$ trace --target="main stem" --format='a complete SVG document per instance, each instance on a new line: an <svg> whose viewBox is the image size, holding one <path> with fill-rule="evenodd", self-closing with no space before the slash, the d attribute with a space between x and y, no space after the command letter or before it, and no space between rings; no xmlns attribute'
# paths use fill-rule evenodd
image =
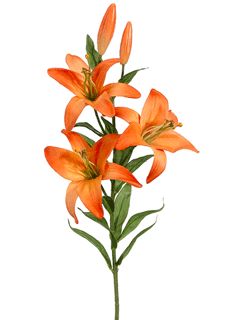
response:
<svg viewBox="0 0 240 320"><path fill-rule="evenodd" d="M116 263L116 250L114 247L112 250L112 254L113 270L114 288L115 306L115 320L119 320L119 296L118 279L118 267Z"/></svg>
<svg viewBox="0 0 240 320"><path fill-rule="evenodd" d="M118 276L118 268L116 254L116 247L113 242L113 239L112 241L112 268L114 284L114 289L115 309L115 320L119 320L119 295ZM111 180L111 197L114 203L115 193L115 181L113 180ZM113 212L110 218L110 224L111 230L114 230L114 212ZM126 65L122 65L121 79L124 76L125 66ZM116 119L117 118L113 117L112 122L113 125L116 130ZM115 154L115 150L114 149L113 154ZM113 102L114 104L114 99Z"/></svg>

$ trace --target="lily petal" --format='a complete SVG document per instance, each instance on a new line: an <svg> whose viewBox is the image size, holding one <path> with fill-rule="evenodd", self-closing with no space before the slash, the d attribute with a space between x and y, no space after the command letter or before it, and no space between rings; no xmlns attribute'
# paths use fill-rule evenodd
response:
<svg viewBox="0 0 240 320"><path fill-rule="evenodd" d="M102 173L106 164L107 160L115 146L119 136L118 134L110 134L106 135L95 143L91 149L89 156L89 160L95 164L100 171Z"/></svg>
<svg viewBox="0 0 240 320"><path fill-rule="evenodd" d="M93 71L92 78L96 86L98 91L101 91L102 88L108 71L112 66L120 61L120 59L116 59L118 58L114 59L108 59L103 61L96 66Z"/></svg>
<svg viewBox="0 0 240 320"><path fill-rule="evenodd" d="M80 181L78 184L78 193L79 197L87 209L99 219L103 218L104 212L103 213L102 202L101 179L101 176L98 177L94 179Z"/></svg>
<svg viewBox="0 0 240 320"><path fill-rule="evenodd" d="M126 168L118 164L114 163L107 163L105 169L102 179L105 180L109 180L107 179L114 180L118 180L126 182L136 187L142 187L142 186L130 171Z"/></svg>
<svg viewBox="0 0 240 320"><path fill-rule="evenodd" d="M85 167L79 155L71 151L64 149L50 146L45 148L45 155L46 159L51 167L60 175L64 178L69 180L72 181L79 181L84 179L84 175L80 172L85 169Z"/></svg>
<svg viewBox="0 0 240 320"><path fill-rule="evenodd" d="M66 62L70 70L76 72L84 78L82 74L82 69L84 68L88 70L89 68L89 66L79 57L75 55L67 54L66 57Z"/></svg>
<svg viewBox="0 0 240 320"><path fill-rule="evenodd" d="M70 70L65 69L61 68L50 68L52 69L48 69L48 74L54 79L62 85L68 89L76 95L81 98L83 97L82 89L83 87L83 83L82 76L79 74Z"/></svg>
<svg viewBox="0 0 240 320"><path fill-rule="evenodd" d="M140 123L143 130L148 127L149 127L162 124L166 119L167 118L168 106L168 102L165 96L161 94L161 93L154 89L152 89L145 103L142 111Z"/></svg>
<svg viewBox="0 0 240 320"><path fill-rule="evenodd" d="M136 145L150 146L142 139L141 134L141 128L139 124L134 122L132 122L128 127L120 136L115 147L118 150L123 150L130 146L138 146Z"/></svg>
<svg viewBox="0 0 240 320"><path fill-rule="evenodd" d="M88 104L105 116L112 117L115 115L115 109L111 100L110 99L109 95L105 92L104 92L94 101L86 100L87 104Z"/></svg>
<svg viewBox="0 0 240 320"><path fill-rule="evenodd" d="M134 122L139 123L140 121L140 116L136 111L126 107L115 107L115 116L120 118L124 120L129 123Z"/></svg>
<svg viewBox="0 0 240 320"><path fill-rule="evenodd" d="M69 213L74 219L76 224L78 224L78 219L75 212L75 207L78 196L77 189L78 185L79 184L75 182L71 182L68 187L66 193L66 199L65 197L66 205L67 209Z"/></svg>
<svg viewBox="0 0 240 320"><path fill-rule="evenodd" d="M116 96L126 97L131 98L140 98L141 96L140 92L131 86L127 84L123 83L111 83L113 84L109 84L103 87L102 92L107 92L111 97Z"/></svg>
<svg viewBox="0 0 240 320"><path fill-rule="evenodd" d="M116 6L115 4L111 4L108 8L103 18L99 28L97 41L98 47L98 52L102 55L104 54L113 36L115 28L116 20Z"/></svg>
<svg viewBox="0 0 240 320"><path fill-rule="evenodd" d="M75 125L78 118L85 107L86 106L86 102L85 99L82 99L76 96L72 98L68 104L65 110L64 123L65 121L65 127L67 130L71 130L74 126Z"/></svg>
<svg viewBox="0 0 240 320"><path fill-rule="evenodd" d="M166 120L168 120L173 121L176 125L178 123L178 119L176 115L170 110L167 112L167 116Z"/></svg>
<svg viewBox="0 0 240 320"><path fill-rule="evenodd" d="M154 139L152 143L151 144L154 148L166 150L171 152L175 152L182 149L188 149L198 153L199 151L185 138L181 135L175 131L171 130L170 130L160 134L158 138Z"/></svg>
<svg viewBox="0 0 240 320"><path fill-rule="evenodd" d="M91 149L90 148L88 144L80 134L76 132L72 131L64 130L64 128L61 132L67 137L72 147L73 151L77 152L81 152L82 150L86 150L87 152Z"/></svg>
<svg viewBox="0 0 240 320"><path fill-rule="evenodd" d="M165 170L166 166L167 158L165 152L161 150L156 150L155 148L154 153L154 158L152 166L150 171L147 177L146 182L149 183L153 181L156 178Z"/></svg>

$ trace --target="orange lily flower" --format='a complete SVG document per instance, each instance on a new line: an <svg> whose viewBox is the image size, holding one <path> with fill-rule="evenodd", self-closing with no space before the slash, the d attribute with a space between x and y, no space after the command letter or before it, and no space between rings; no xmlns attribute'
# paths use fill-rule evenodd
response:
<svg viewBox="0 0 240 320"><path fill-rule="evenodd" d="M120 62L123 66L124 65L128 62L131 51L132 45L132 26L131 22L128 22L124 30L121 42L120 49Z"/></svg>
<svg viewBox="0 0 240 320"><path fill-rule="evenodd" d="M110 67L119 62L119 59L109 59L99 63L92 72L86 63L79 57L68 54L65 58L70 70L62 68L54 68L48 69L48 74L62 85L75 94L66 107L64 121L65 119L65 126L67 130L71 130L74 126L78 118L85 106L89 105L104 115L111 117L115 115L115 110L110 97L116 96L120 96L132 98L139 98L141 93L128 84L120 83L112 83L104 86L106 75Z"/></svg>
<svg viewBox="0 0 240 320"><path fill-rule="evenodd" d="M98 47L98 51L100 55L103 55L106 51L113 36L115 28L116 20L116 6L115 4L111 4L108 8L103 18L99 28L97 41Z"/></svg>
<svg viewBox="0 0 240 320"><path fill-rule="evenodd" d="M128 169L117 164L107 162L107 160L115 146L119 136L116 134L110 134L103 137L91 147L87 143L78 133L65 130L61 130L67 137L72 147L73 151L69 151L65 149L50 146L45 148L45 156L50 166L61 176L71 181L67 189L66 196L66 207L70 214L75 220L76 224L78 221L75 211L75 206L77 198L79 197L87 209L95 215L99 219L103 218L102 196L101 185L101 180L120 180L138 187L142 186Z"/></svg>
<svg viewBox="0 0 240 320"><path fill-rule="evenodd" d="M188 149L198 153L198 150L186 139L174 130L177 127L181 127L182 125L174 114L169 109L168 102L165 96L153 89L150 93L144 105L141 116L135 111L131 109L123 107L116 107L116 116L121 118L130 123L128 127L119 138L115 148L119 150L122 150L130 146L135 146L140 145L152 148L154 155L154 160L149 174L147 178L147 183L149 183L159 176L165 169L166 165L166 155L164 151L175 152L182 149Z"/></svg>

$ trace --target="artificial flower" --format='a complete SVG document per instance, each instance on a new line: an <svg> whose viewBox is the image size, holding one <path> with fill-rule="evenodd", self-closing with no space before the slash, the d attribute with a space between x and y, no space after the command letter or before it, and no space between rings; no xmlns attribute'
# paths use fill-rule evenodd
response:
<svg viewBox="0 0 240 320"><path fill-rule="evenodd" d="M102 197L101 184L102 180L120 180L138 187L142 186L128 169L115 163L109 163L107 160L115 146L118 139L118 134L110 134L103 137L91 147L87 143L78 133L70 131L65 130L61 131L66 135L72 147L73 151L51 146L45 148L45 156L50 166L61 176L71 181L67 189L66 196L66 206L70 214L75 220L76 224L78 221L75 211L75 206L78 196L87 209L99 219L103 217Z"/></svg>
<svg viewBox="0 0 240 320"><path fill-rule="evenodd" d="M65 119L65 126L67 130L71 130L74 126L79 116L85 107L85 106L89 105L104 115L111 117L115 115L115 110L110 97L116 96L120 96L132 98L139 98L140 94L137 90L128 84L120 83L112 83L104 86L106 75L110 67L119 62L119 59L110 59L103 61L96 66L92 72L87 65L80 57L68 54L65 58L70 70L62 68L52 68L48 70L48 74L57 81L75 94L66 107L64 121Z"/></svg>
<svg viewBox="0 0 240 320"><path fill-rule="evenodd" d="M166 164L166 155L164 151L175 152L182 149L188 149L198 153L198 150L185 138L175 131L175 127L181 127L182 125L174 114L169 109L168 101L165 96L156 90L152 89L144 105L141 116L135 111L131 109L123 107L116 107L116 116L121 118L127 121L130 124L120 137L116 145L116 149L122 150L130 146L136 146L140 145L152 148L154 155L154 160L149 174L147 178L147 183L151 182L161 174L165 170Z"/></svg>

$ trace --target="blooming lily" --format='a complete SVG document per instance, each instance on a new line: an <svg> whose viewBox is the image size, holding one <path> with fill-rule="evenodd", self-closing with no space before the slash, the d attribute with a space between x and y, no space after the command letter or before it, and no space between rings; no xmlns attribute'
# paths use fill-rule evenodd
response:
<svg viewBox="0 0 240 320"><path fill-rule="evenodd" d="M99 28L98 35L97 43L98 45L98 51L100 55L103 55L106 51L113 36L115 28L116 20L116 6L115 4L111 4L106 11Z"/></svg>
<svg viewBox="0 0 240 320"><path fill-rule="evenodd" d="M71 130L74 126L79 116L86 105L89 105L104 115L111 117L115 115L115 110L110 97L116 96L120 96L132 98L139 98L141 93L128 84L120 83L112 83L104 86L106 75L110 67L119 62L119 59L109 59L99 63L92 72L86 63L79 57L68 54L65 58L70 70L62 68L54 68L48 69L48 74L57 81L75 94L66 107L64 121L65 119L65 126L67 130Z"/></svg>
<svg viewBox="0 0 240 320"><path fill-rule="evenodd" d="M116 107L116 116L121 118L130 123L128 127L119 138L115 148L119 150L122 150L130 146L135 146L140 145L152 148L154 155L154 160L149 174L147 178L147 183L149 183L160 175L164 170L166 166L166 155L164 151L175 152L182 149L187 149L197 152L198 151L189 141L174 130L177 127L181 127L182 125L174 114L169 109L168 102L165 96L156 90L152 89L144 105L141 116L135 111L131 109L123 107Z"/></svg>
<svg viewBox="0 0 240 320"><path fill-rule="evenodd" d="M78 221L75 211L75 206L77 198L79 197L87 209L94 214L97 218L101 219L103 215L101 181L111 179L120 180L138 187L142 186L128 169L115 163L106 162L108 158L115 146L119 136L116 134L110 134L103 137L91 147L87 143L78 133L65 130L61 130L67 137L72 147L73 151L69 151L65 149L50 146L45 148L45 156L50 166L61 176L71 181L67 189L66 196L66 206L70 214L75 220L76 224Z"/></svg>
<svg viewBox="0 0 240 320"><path fill-rule="evenodd" d="M123 66L124 65L128 62L131 51L132 45L132 26L131 22L128 22L124 30L122 37L120 48L120 62Z"/></svg>

